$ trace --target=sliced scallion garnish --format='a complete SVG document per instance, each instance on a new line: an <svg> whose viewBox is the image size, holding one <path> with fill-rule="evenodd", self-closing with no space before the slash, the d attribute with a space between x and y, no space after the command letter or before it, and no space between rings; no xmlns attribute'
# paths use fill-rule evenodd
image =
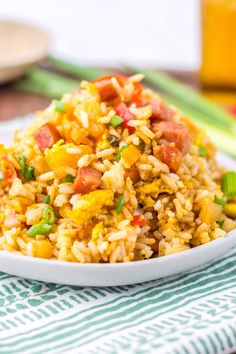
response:
<svg viewBox="0 0 236 354"><path fill-rule="evenodd" d="M232 171L228 171L223 177L222 182L222 189L225 195L228 199L231 199L236 196L236 172Z"/></svg>
<svg viewBox="0 0 236 354"><path fill-rule="evenodd" d="M116 207L116 212L118 216L121 212L124 204L124 197L123 194L120 198Z"/></svg>
<svg viewBox="0 0 236 354"><path fill-rule="evenodd" d="M123 123L124 120L119 116L117 115L115 115L111 120L109 124L113 126L114 127L116 127L122 123Z"/></svg>
<svg viewBox="0 0 236 354"><path fill-rule="evenodd" d="M222 229L223 228L224 220L219 220L221 221L217 221L217 224L220 226L218 227Z"/></svg>
<svg viewBox="0 0 236 354"><path fill-rule="evenodd" d="M61 113L65 112L65 107L64 103L58 100L53 100L54 110L57 112Z"/></svg>
<svg viewBox="0 0 236 354"><path fill-rule="evenodd" d="M26 234L31 237L34 237L38 235L46 235L52 230L52 226L51 224L43 223L39 223L32 226L27 230Z"/></svg>
<svg viewBox="0 0 236 354"><path fill-rule="evenodd" d="M71 175L67 175L61 182L62 183L70 183L68 182L73 183L75 178Z"/></svg>
<svg viewBox="0 0 236 354"><path fill-rule="evenodd" d="M115 157L115 160L120 160L122 151L123 151L129 146L126 145L124 145L120 147L119 151Z"/></svg>
<svg viewBox="0 0 236 354"><path fill-rule="evenodd" d="M46 195L43 199L42 202L46 204L50 204L50 195Z"/></svg>
<svg viewBox="0 0 236 354"><path fill-rule="evenodd" d="M51 225L55 223L56 219L55 213L54 212L50 207L46 207L43 211L42 215L45 222L47 224Z"/></svg>
<svg viewBox="0 0 236 354"><path fill-rule="evenodd" d="M204 157L207 155L207 148L203 146L199 146L198 151L199 156Z"/></svg>
<svg viewBox="0 0 236 354"><path fill-rule="evenodd" d="M25 172L25 177L26 181L35 180L35 174L34 167L30 166L27 166Z"/></svg>
<svg viewBox="0 0 236 354"><path fill-rule="evenodd" d="M214 200L214 204L215 203L224 207L225 205L225 200L222 198L215 196Z"/></svg>
<svg viewBox="0 0 236 354"><path fill-rule="evenodd" d="M20 155L19 158L20 171L19 172L20 176L21 176L27 181L35 180L35 171L33 166L28 166L27 163L26 157L24 155Z"/></svg>

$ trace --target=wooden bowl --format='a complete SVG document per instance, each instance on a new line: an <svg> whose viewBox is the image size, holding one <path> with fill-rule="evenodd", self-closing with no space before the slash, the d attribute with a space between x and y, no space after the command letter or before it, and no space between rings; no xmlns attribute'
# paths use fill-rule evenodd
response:
<svg viewBox="0 0 236 354"><path fill-rule="evenodd" d="M0 83L6 82L14 79L22 75L35 64L44 58L48 54L49 40L48 34L32 26L20 23L4 21L0 21Z"/></svg>

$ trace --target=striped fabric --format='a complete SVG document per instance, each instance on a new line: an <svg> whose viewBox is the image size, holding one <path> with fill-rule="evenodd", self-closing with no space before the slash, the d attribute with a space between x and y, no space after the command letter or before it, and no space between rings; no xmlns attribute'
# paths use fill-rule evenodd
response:
<svg viewBox="0 0 236 354"><path fill-rule="evenodd" d="M43 353L63 353L100 354L133 353L137 354L148 353L174 353L179 354L230 353L236 346L236 255L235 251L207 267L203 267L194 272L178 276L141 284L120 287L100 288L73 287L51 284L47 284L14 277L0 272L0 353L22 353L26 354Z"/></svg>

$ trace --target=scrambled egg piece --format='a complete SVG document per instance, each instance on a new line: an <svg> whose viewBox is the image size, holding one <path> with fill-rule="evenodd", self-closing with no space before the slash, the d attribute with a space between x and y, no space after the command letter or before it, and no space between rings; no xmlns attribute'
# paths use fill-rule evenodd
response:
<svg viewBox="0 0 236 354"><path fill-rule="evenodd" d="M200 209L199 217L202 222L203 223L210 224L217 221L218 219L219 221L221 217L223 212L223 208L222 206L215 203L210 199L210 198L206 197L199 201Z"/></svg>
<svg viewBox="0 0 236 354"><path fill-rule="evenodd" d="M111 206L113 205L114 193L110 190L97 190L92 192L91 192L82 196L79 198L70 214L70 217L72 221L79 225L84 223L90 220L91 218L96 217L104 206Z"/></svg>
<svg viewBox="0 0 236 354"><path fill-rule="evenodd" d="M71 143L65 144L60 145L61 141L56 144L55 143L51 149L45 149L45 155L47 163L49 167L54 173L57 178L64 178L68 174L65 168L70 168L77 169L77 162L79 158L86 154L91 154L92 150L90 146L81 144L77 146ZM68 149L76 149L79 153L72 154L68 152Z"/></svg>
<svg viewBox="0 0 236 354"><path fill-rule="evenodd" d="M92 234L91 239L92 241L96 241L99 237L99 236L103 234L104 231L103 222L100 222L96 224L92 230Z"/></svg>
<svg viewBox="0 0 236 354"><path fill-rule="evenodd" d="M173 194L173 190L170 189L161 179L157 179L151 183L145 184L137 189L141 199L142 200L144 201L146 199L147 195L151 195L153 198L157 198L160 193L164 193Z"/></svg>

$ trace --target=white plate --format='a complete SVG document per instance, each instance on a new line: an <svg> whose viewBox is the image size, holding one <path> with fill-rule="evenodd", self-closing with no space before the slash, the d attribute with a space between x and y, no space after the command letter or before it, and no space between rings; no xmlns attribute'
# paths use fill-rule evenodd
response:
<svg viewBox="0 0 236 354"><path fill-rule="evenodd" d="M229 233L226 237L216 240L204 245L173 255L141 261L128 263L106 264L85 264L73 263L50 260L46 260L23 256L16 254L0 251L0 271L23 277L41 281L72 285L89 286L113 286L137 283L148 281L193 270L224 255L236 245L236 229ZM0 124L0 143L10 143L13 130L21 128L29 121L30 117ZM236 170L236 162L223 154L219 154L219 163L232 170Z"/></svg>

